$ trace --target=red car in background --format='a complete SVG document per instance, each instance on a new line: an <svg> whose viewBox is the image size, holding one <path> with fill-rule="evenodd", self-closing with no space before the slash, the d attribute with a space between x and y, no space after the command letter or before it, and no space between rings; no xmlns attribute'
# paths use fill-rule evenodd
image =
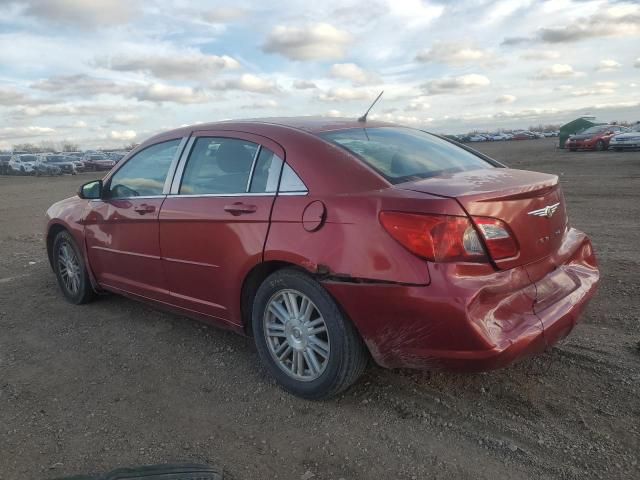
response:
<svg viewBox="0 0 640 480"><path fill-rule="evenodd" d="M82 158L84 165L85 171L104 171L112 169L116 165L116 161L107 157L106 155L102 154L90 153L86 153Z"/></svg>
<svg viewBox="0 0 640 480"><path fill-rule="evenodd" d="M608 149L610 140L614 136L620 133L628 132L630 129L617 125L596 125L576 134L570 136L565 143L565 147L571 151L584 150L592 150L603 151Z"/></svg>
<svg viewBox="0 0 640 480"><path fill-rule="evenodd" d="M282 386L293 394L312 399L327 398L344 390L361 375L370 357L383 367L442 368L469 371L495 369L551 346L571 331L595 290L600 275L588 236L569 225L557 175L511 169L473 150L425 132L386 123L320 118L210 123L178 129L153 137L128 154L105 178L82 185L78 194L49 207L46 243L49 259L65 297L75 305L90 301L96 293L113 292L155 304L254 337L261 361Z"/></svg>

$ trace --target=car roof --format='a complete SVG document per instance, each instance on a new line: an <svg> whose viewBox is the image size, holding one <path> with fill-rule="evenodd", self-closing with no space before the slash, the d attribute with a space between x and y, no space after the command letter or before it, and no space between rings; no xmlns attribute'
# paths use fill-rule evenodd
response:
<svg viewBox="0 0 640 480"><path fill-rule="evenodd" d="M285 129L294 129L314 134L331 131L365 127L370 128L396 126L400 125L387 122L372 120L361 122L353 118L340 118L316 116L302 116L300 117L277 117L233 120L228 120L190 125L159 133L143 143L147 144L151 140L183 134L187 134L194 131L213 130L219 129L245 131L253 129L263 130L266 126L281 127Z"/></svg>

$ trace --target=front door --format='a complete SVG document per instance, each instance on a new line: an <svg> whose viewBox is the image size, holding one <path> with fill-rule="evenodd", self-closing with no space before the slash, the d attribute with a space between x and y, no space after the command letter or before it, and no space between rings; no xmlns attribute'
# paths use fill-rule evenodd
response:
<svg viewBox="0 0 640 480"><path fill-rule="evenodd" d="M269 226L270 213L277 189L284 152L277 144L263 137L241 132L209 131L195 133L185 151L179 165L170 194L165 201L160 212L160 241L165 273L174 304L232 324L240 324L240 295L242 282L249 269L262 261L262 254Z"/></svg>
<svg viewBox="0 0 640 480"><path fill-rule="evenodd" d="M99 284L105 288L119 290L160 301L168 301L168 294L160 257L158 216L165 197L165 186L172 162L176 156L181 139L178 138L153 145L139 152L128 160L111 177L106 180L102 199L90 201L90 210L85 220L85 235L90 264Z"/></svg>

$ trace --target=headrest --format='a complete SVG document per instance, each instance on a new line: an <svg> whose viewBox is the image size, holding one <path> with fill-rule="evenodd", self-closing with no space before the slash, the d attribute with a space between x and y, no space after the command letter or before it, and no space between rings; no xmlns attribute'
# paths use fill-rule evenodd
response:
<svg viewBox="0 0 640 480"><path fill-rule="evenodd" d="M216 157L218 161L218 165L225 173L234 173L249 172L255 153L245 147L245 144L238 141L228 140L221 144L216 153Z"/></svg>

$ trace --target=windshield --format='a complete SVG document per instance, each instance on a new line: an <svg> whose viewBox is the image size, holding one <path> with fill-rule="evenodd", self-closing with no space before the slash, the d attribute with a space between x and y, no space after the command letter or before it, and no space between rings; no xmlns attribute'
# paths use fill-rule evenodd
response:
<svg viewBox="0 0 640 480"><path fill-rule="evenodd" d="M469 170L492 168L491 164L470 152L447 141L422 131L398 127L383 127L379 128L366 128L327 132L320 134L321 137L353 153L391 182L395 184L411 180L436 176L443 174Z"/></svg>
<svg viewBox="0 0 640 480"><path fill-rule="evenodd" d="M594 134L599 133L604 131L609 127L603 126L593 126L581 132L583 134Z"/></svg>
<svg viewBox="0 0 640 480"><path fill-rule="evenodd" d="M106 160L106 157L105 157L101 155L92 155L88 158L90 158L90 160Z"/></svg>
<svg viewBox="0 0 640 480"><path fill-rule="evenodd" d="M50 162L54 162L54 163L66 161L66 160L64 157L60 156L47 156L47 161Z"/></svg>
<svg viewBox="0 0 640 480"><path fill-rule="evenodd" d="M35 162L37 159L38 158L34 155L22 155L18 158L22 162Z"/></svg>

